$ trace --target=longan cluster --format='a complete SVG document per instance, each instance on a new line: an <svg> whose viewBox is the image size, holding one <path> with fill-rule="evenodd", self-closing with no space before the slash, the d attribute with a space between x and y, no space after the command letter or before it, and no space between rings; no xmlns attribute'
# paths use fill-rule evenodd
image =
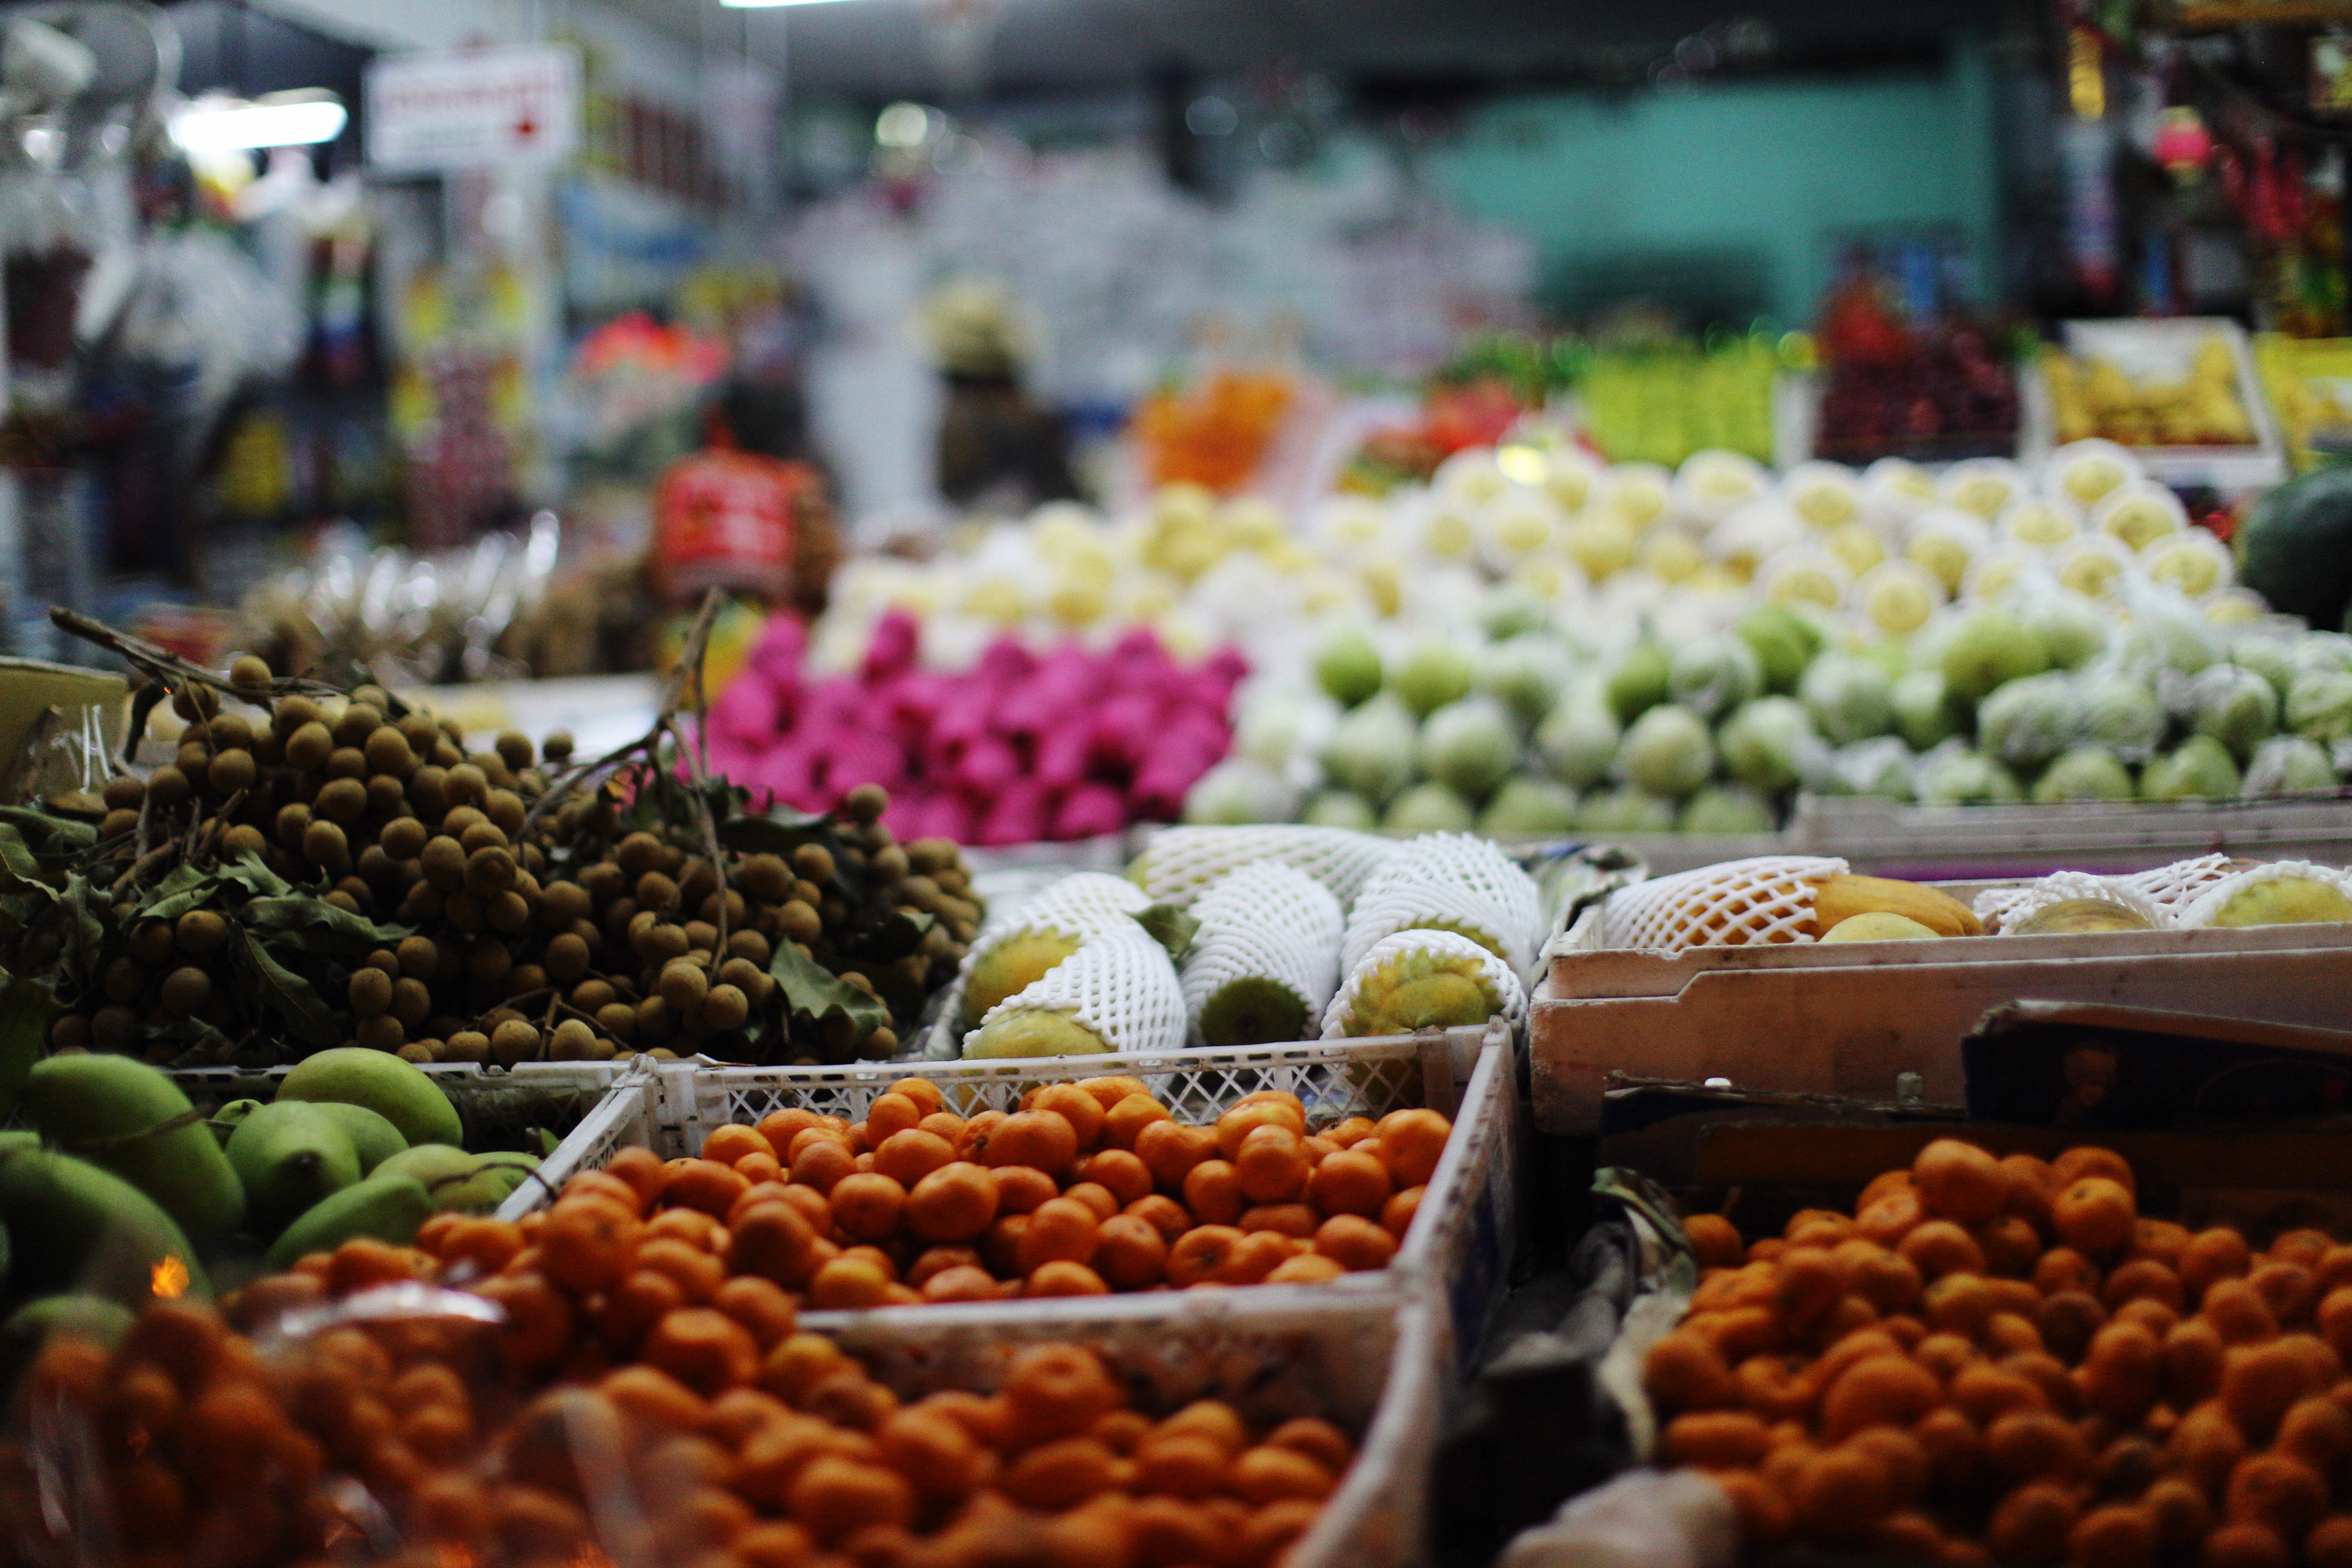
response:
<svg viewBox="0 0 2352 1568"><path fill-rule="evenodd" d="M1354 1457L1349 1438L1328 1420L1300 1416L1257 1433L1225 1402L1203 1399L1157 1420L1132 1406L1125 1385L1092 1350L1048 1342L1022 1352L994 1394L951 1389L904 1403L826 1338L796 1331L790 1309L726 1300L676 1310L646 1331L641 1360L574 1375L548 1391L474 1382L474 1327L456 1320L377 1320L331 1329L259 1357L252 1342L199 1307L151 1306L113 1356L79 1339L55 1341L34 1370L35 1398L91 1412L104 1488L89 1488L130 1560L156 1568L220 1562L261 1568L307 1562L524 1564L626 1562L687 1568L820 1568L888 1562L914 1568L1211 1563L1250 1568L1275 1563L1313 1524ZM16 1542L63 1544L27 1454L0 1454L0 1509ZM396 1248L354 1240L310 1278L341 1292L411 1276ZM582 1197L616 1226L636 1217L607 1198Z"/></svg>
<svg viewBox="0 0 2352 1568"><path fill-rule="evenodd" d="M877 1098L858 1124L798 1109L714 1131L698 1157L668 1163L655 1198L668 1210L655 1225L704 1243L730 1275L757 1274L801 1295L812 1309L836 1309L1258 1283L1311 1283L1387 1266L1411 1224L1452 1129L1444 1117L1424 1109L1396 1111L1379 1123L1354 1117L1309 1135L1299 1100L1280 1090L1249 1094L1210 1127L1182 1125L1134 1078L1103 1077L1036 1088L1014 1111L958 1116L929 1080L908 1078ZM640 1266L629 1288L650 1300L665 1293Z"/></svg>
<svg viewBox="0 0 2352 1568"><path fill-rule="evenodd" d="M332 1038L285 1043L284 999L251 973L236 914L253 888L221 870L247 856L298 891L376 926L252 932L357 1044L422 1062L603 1061L638 1051L809 1062L891 1056L927 994L951 974L981 917L958 847L940 839L898 846L879 821L888 797L872 785L851 793L839 816L812 825L792 853L709 858L702 820L625 830L614 792L578 795L528 820L550 786L538 747L513 731L468 756L455 726L394 709L382 689L362 685L348 698L270 693L269 668L248 654L231 667L230 687L262 708L257 718L223 710L213 689L190 685L172 700L187 721L175 759L147 778L110 780L99 836L116 899L95 959L64 942L62 919L26 940L10 966L36 973L68 957L50 1047L134 1052L155 1063L286 1058ZM867 997L892 996L897 1010L832 1008L770 1031L776 947L785 942ZM157 872L168 864L175 876L220 873L223 889L194 902ZM547 767L569 761L569 737L547 740Z"/></svg>
<svg viewBox="0 0 2352 1568"><path fill-rule="evenodd" d="M784 942L871 998L887 999L871 972L887 971L902 992L926 995L948 979L977 931L981 914L959 847L942 838L899 844L879 819L888 806L887 793L869 784L845 795L835 845L804 841L784 853L751 853L735 863L724 892L691 827L619 829L611 802L570 802L551 813L550 841L563 847L586 904L573 930L589 952L549 950L549 974L565 984L601 952L605 973L575 988L567 1004L624 1044L648 1047L682 1037L722 1059L750 1059L742 1024L764 1007L775 984L768 970L776 943ZM899 1047L899 1031L889 1023L861 1033L845 1013L793 1018L787 1040L761 1042L761 1058L803 1064L888 1058ZM883 953L877 928L900 912L929 917L929 928L906 951ZM910 1026L918 1007L901 1006L892 1022Z"/></svg>
<svg viewBox="0 0 2352 1568"><path fill-rule="evenodd" d="M1749 1551L1796 1542L1911 1560L2133 1568L2190 1562L2214 1568L2338 1568L2352 1563L2352 1249L2315 1230L2289 1231L2259 1254L2235 1228L2201 1231L2137 1215L2134 1173L2112 1151L2078 1147L2051 1164L1944 1138L1865 1189L1853 1215L1801 1211L1779 1237L1747 1246L1721 1215L1697 1215L1686 1226L1705 1269L1686 1321L1651 1350L1643 1383L1662 1418L1664 1456L1713 1472L1736 1502Z"/></svg>

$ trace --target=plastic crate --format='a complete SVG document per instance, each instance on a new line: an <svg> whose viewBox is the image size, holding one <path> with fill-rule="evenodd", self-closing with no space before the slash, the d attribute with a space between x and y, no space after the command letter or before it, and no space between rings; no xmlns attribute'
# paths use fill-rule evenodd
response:
<svg viewBox="0 0 2352 1568"><path fill-rule="evenodd" d="M1291 1568L1402 1568L1423 1561L1431 1468L1446 1384L1444 1331L1433 1302L1396 1303L1381 1296L1310 1300L1296 1290L1257 1289L974 1304L942 1316L914 1321L910 1311L809 1315L803 1324L824 1329L904 1399L947 1387L994 1391L1023 1348L1046 1341L1088 1344L1126 1381L1139 1407L1156 1416L1204 1396L1226 1400L1255 1425L1311 1414L1331 1419L1358 1442L1358 1458L1311 1531L1285 1557Z"/></svg>
<svg viewBox="0 0 2352 1568"><path fill-rule="evenodd" d="M1512 1037L1500 1024L1432 1034L1139 1055L801 1068L710 1067L698 1063L665 1064L656 1081L626 1079L542 1166L544 1180L511 1196L500 1217L515 1218L545 1202L576 1171L598 1167L624 1144L643 1142L667 1159L698 1151L710 1131L793 1106L862 1121L872 1100L915 1072L937 1085L960 1114L1009 1108L1032 1086L1077 1077L1126 1073L1146 1081L1179 1120L1207 1121L1249 1091L1284 1089L1300 1096L1313 1123L1423 1104L1450 1115L1455 1127L1423 1203L1390 1269L1350 1274L1328 1285L1254 1287L1250 1294L1322 1301L1362 1296L1425 1296L1442 1301L1442 1327L1465 1341L1475 1340L1509 1264L1516 1226L1516 1175L1520 1140ZM944 1329L970 1321L984 1303L891 1307L863 1312L810 1312L809 1325L835 1332L871 1318ZM1179 1298L1161 1292L1104 1299L1145 1319L1165 1317ZM1017 1318L1054 1317L1052 1300L1009 1303Z"/></svg>

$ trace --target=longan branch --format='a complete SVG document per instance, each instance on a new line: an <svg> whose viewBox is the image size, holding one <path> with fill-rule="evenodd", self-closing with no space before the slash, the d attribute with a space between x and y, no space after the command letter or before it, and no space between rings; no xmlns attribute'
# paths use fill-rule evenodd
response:
<svg viewBox="0 0 2352 1568"><path fill-rule="evenodd" d="M209 687L248 700L294 694L345 695L341 687L300 677L278 677L264 684L238 685L160 646L114 629L95 619L63 606L52 605L48 616L58 628L110 650L167 686L193 684Z"/></svg>

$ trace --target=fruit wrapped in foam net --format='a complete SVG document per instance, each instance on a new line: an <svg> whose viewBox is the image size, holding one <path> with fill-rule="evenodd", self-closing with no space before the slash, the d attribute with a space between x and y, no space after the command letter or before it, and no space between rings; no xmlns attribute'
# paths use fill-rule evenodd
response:
<svg viewBox="0 0 2352 1568"><path fill-rule="evenodd" d="M2254 867L2212 883L2182 910L2174 922L2184 928L2236 928L2263 925L2352 922L2352 875L2340 868L2288 859Z"/></svg>
<svg viewBox="0 0 2352 1568"><path fill-rule="evenodd" d="M1131 921L1126 930L1109 929L1087 940L1071 957L993 1007L964 1041L965 1057L998 1057L1179 1050L1184 1046L1187 1020L1183 990L1166 949Z"/></svg>
<svg viewBox="0 0 2352 1568"><path fill-rule="evenodd" d="M1532 879L1486 839L1461 834L1430 834L1407 841L1370 877L1350 907L1341 956L1342 969L1351 972L1374 943L1397 931L1416 928L1451 931L1470 937L1497 955L1517 976L1528 970L1542 922L1539 894Z"/></svg>
<svg viewBox="0 0 2352 1568"><path fill-rule="evenodd" d="M1418 929L1395 932L1374 943L1350 970L1323 1016L1323 1038L1377 1037L1481 1023L1501 1015L1515 1029L1526 1014L1525 992L1516 973L1475 941L1449 931Z"/></svg>
<svg viewBox="0 0 2352 1568"><path fill-rule="evenodd" d="M956 1041L1001 999L1018 991L1071 955L1090 936L1133 926L1132 916L1150 907L1150 898L1124 878L1100 873L1077 873L1064 878L1025 900L991 913L961 963L943 1017Z"/></svg>
<svg viewBox="0 0 2352 1568"><path fill-rule="evenodd" d="M2144 921L2149 929L2161 929L2172 923L2169 912L2126 879L2077 871L2059 871L2019 888L1988 889L1976 897L1972 908L1990 933L2015 933L2046 912L2063 905L2102 904L2116 907Z"/></svg>
<svg viewBox="0 0 2352 1568"><path fill-rule="evenodd" d="M1293 825L1171 826L1155 836L1128 874L1153 901L1186 906L1232 871L1243 866L1270 860L1291 866L1321 882L1345 908L1350 904L1369 876L1399 848L1393 841L1349 829Z"/></svg>
<svg viewBox="0 0 2352 1568"><path fill-rule="evenodd" d="M1696 946L1811 942L1816 886L1830 877L1848 874L1848 862L1835 858L1770 856L1729 861L1636 884L1611 895L1607 902L1606 942L1610 947L1675 952Z"/></svg>
<svg viewBox="0 0 2352 1568"><path fill-rule="evenodd" d="M1344 917L1339 902L1326 887L1304 872L1280 862L1265 861L1235 869L1195 900L1190 911L1200 923L1181 974L1194 1045L1223 1046L1307 1038L1318 1026L1338 984Z"/></svg>

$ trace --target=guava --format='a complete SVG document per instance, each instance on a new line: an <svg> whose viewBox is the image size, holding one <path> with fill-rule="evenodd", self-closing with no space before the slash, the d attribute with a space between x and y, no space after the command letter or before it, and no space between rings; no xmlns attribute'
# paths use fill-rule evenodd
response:
<svg viewBox="0 0 2352 1568"><path fill-rule="evenodd" d="M2190 734L2174 752L2154 758L2142 772L2139 790L2143 798L2159 801L2221 798L2237 795L2242 783L2239 768L2227 748L2210 735Z"/></svg>
<svg viewBox="0 0 2352 1568"><path fill-rule="evenodd" d="M2256 745L2276 730L2280 710L2279 696L2267 679L2251 670L2231 664L2217 664L2197 676L2198 696L2192 723L2197 733L2219 740L2241 763L2250 758Z"/></svg>
<svg viewBox="0 0 2352 1568"><path fill-rule="evenodd" d="M1685 833L1759 835L1771 833L1778 825L1769 804L1759 792L1742 784L1715 784L1700 789L1687 800L1676 822L1677 830Z"/></svg>
<svg viewBox="0 0 2352 1568"><path fill-rule="evenodd" d="M1389 685L1415 719L1422 719L1468 693L1472 674L1471 661L1462 649L1449 642L1430 638L1418 643L1401 661Z"/></svg>
<svg viewBox="0 0 2352 1568"><path fill-rule="evenodd" d="M2324 745L2333 745L2352 738L2352 674L2320 668L2305 668L2294 677L2284 705L2286 722L2297 734Z"/></svg>
<svg viewBox="0 0 2352 1568"><path fill-rule="evenodd" d="M1326 789L1314 794L1302 811L1299 820L1304 824L1368 832L1378 826L1378 813L1362 796L1345 789Z"/></svg>
<svg viewBox="0 0 2352 1568"><path fill-rule="evenodd" d="M1733 779L1768 795L1776 795L1793 787L1803 779L1824 746L1804 705L1790 697L1765 697L1746 705L1734 713L1720 731L1720 750L1726 770Z"/></svg>
<svg viewBox="0 0 2352 1568"><path fill-rule="evenodd" d="M1508 779L1496 792L1478 821L1477 831L1489 837L1527 837L1570 833L1576 826L1578 798L1575 791L1554 779L1524 774Z"/></svg>
<svg viewBox="0 0 2352 1568"><path fill-rule="evenodd" d="M1914 750L1925 752L1959 731L1959 718L1947 692L1940 668L1914 669L1895 679L1888 696L1896 733Z"/></svg>
<svg viewBox="0 0 2352 1568"><path fill-rule="evenodd" d="M1605 692L1610 708L1621 723L1631 724L1648 710L1669 700L1671 693L1671 655L1663 644L1645 637L1625 654L1608 677Z"/></svg>
<svg viewBox="0 0 2352 1568"><path fill-rule="evenodd" d="M1781 606L1773 605L1752 611L1739 621L1735 630L1757 656L1764 691L1775 694L1793 693L1809 662L1820 652L1819 632L1811 624Z"/></svg>
<svg viewBox="0 0 2352 1568"><path fill-rule="evenodd" d="M1609 706L1599 699L1572 694L1559 702L1538 727L1533 738L1535 749L1557 778L1576 788L1589 788L1607 776L1621 745L1622 731Z"/></svg>
<svg viewBox="0 0 2352 1568"><path fill-rule="evenodd" d="M1412 780L1417 735L1413 716L1395 696L1384 692L1347 713L1334 729L1322 754L1323 768L1330 782L1375 801L1385 801Z"/></svg>
<svg viewBox="0 0 2352 1568"><path fill-rule="evenodd" d="M2247 797L2334 792L2338 786L2337 775L2327 751L2315 742L2300 735L2287 734L2272 736L2258 744L2245 771L2241 792Z"/></svg>
<svg viewBox="0 0 2352 1568"><path fill-rule="evenodd" d="M1672 700L1709 721L1758 696L1762 682L1759 658L1748 643L1730 634L1697 638L1677 649L1670 659L1668 687Z"/></svg>
<svg viewBox="0 0 2352 1568"><path fill-rule="evenodd" d="M1482 696L1464 698L1430 714L1422 727L1417 749L1421 773L1471 800L1482 800L1513 772L1519 759L1518 730L1508 713L1493 699Z"/></svg>
<svg viewBox="0 0 2352 1568"><path fill-rule="evenodd" d="M2079 685L2066 673L2054 671L2007 683L1982 699L1977 716L1979 746L2011 768L2031 770L2058 755L2079 738L2085 725Z"/></svg>
<svg viewBox="0 0 2352 1568"><path fill-rule="evenodd" d="M1868 659L1843 654L1824 654L1806 670L1799 692L1817 731L1832 745L1843 745L1890 731L1895 722L1891 680L1884 668Z"/></svg>
<svg viewBox="0 0 2352 1568"><path fill-rule="evenodd" d="M1536 725L1554 708L1574 668L1574 658L1568 648L1555 638L1532 632L1483 648L1474 662L1473 689L1502 703L1522 725Z"/></svg>
<svg viewBox="0 0 2352 1568"><path fill-rule="evenodd" d="M1715 773L1716 752L1705 721L1691 710L1667 703L1644 711L1627 732L1620 751L1617 766L1628 781L1653 795L1677 799L1691 794Z"/></svg>
<svg viewBox="0 0 2352 1568"><path fill-rule="evenodd" d="M1383 674L1380 652L1370 635L1361 626L1343 626L1325 638L1314 656L1313 669L1319 686L1335 700L1350 709L1381 690Z"/></svg>
<svg viewBox="0 0 2352 1568"><path fill-rule="evenodd" d="M1475 809L1461 794L1441 783L1427 782L1411 787L1395 797L1382 817L1381 826L1390 832L1410 834L1469 831L1475 823Z"/></svg>
<svg viewBox="0 0 2352 1568"><path fill-rule="evenodd" d="M1918 798L1922 804L1942 805L2015 803L2021 799L2023 791L2013 774L1999 762L1979 752L1956 748L1927 760L1917 777Z"/></svg>
<svg viewBox="0 0 2352 1568"><path fill-rule="evenodd" d="M2135 786L2131 772L2115 753L2100 744L2077 745L2058 756L2036 782L2031 798L2041 804L2099 801L2126 801L2134 797Z"/></svg>
<svg viewBox="0 0 2352 1568"><path fill-rule="evenodd" d="M1949 696L1971 705L2007 682L2042 672L2051 665L2048 651L2038 633L2004 610L1985 607L1966 617L1945 645L1940 667Z"/></svg>
<svg viewBox="0 0 2352 1568"><path fill-rule="evenodd" d="M1579 809L1578 831L1588 834L1655 834L1674 831L1676 824L1675 804L1629 785L1613 790L1587 795Z"/></svg>
<svg viewBox="0 0 2352 1568"><path fill-rule="evenodd" d="M2280 876L2252 883L2228 899L2215 913L2210 922L2214 927L2237 928L2281 924L2352 922L2352 899L2336 884L2310 877Z"/></svg>

